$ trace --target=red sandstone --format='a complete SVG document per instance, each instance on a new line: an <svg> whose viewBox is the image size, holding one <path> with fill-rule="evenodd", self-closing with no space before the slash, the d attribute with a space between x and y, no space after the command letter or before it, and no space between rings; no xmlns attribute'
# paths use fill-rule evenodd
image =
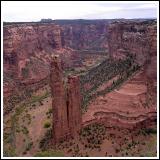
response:
<svg viewBox="0 0 160 160"><path fill-rule="evenodd" d="M51 82L50 82L52 97L53 117L53 134L54 140L53 138L54 143L57 143L61 139L67 136L68 132L67 114L67 107L65 101L65 93L64 89L63 82L62 70L59 58L58 57L54 57L52 62L51 65Z"/></svg>
<svg viewBox="0 0 160 160"><path fill-rule="evenodd" d="M51 74L50 83L52 96L53 118L53 142L56 143L60 142L60 141L70 137L75 137L80 130L81 128L81 120L82 122L81 115L81 106L80 91L80 87L79 78L70 76L68 79L68 82L67 95L64 88L62 70L60 61L59 56L54 56L52 61L51 64Z"/></svg>

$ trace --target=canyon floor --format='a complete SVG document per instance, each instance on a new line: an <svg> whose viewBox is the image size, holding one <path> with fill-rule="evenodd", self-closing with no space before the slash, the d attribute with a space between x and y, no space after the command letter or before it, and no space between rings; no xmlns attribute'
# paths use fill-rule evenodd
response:
<svg viewBox="0 0 160 160"><path fill-rule="evenodd" d="M128 80L120 87L103 96L100 96L95 99L89 104L87 112L83 114L82 118L84 126L89 126L90 128L86 130L84 129L77 139L67 141L62 143L58 146L56 151L51 148L47 149L49 153L54 151L55 156L96 156L100 157L109 156L156 156L156 139L157 137L155 125L151 125L149 130L142 128L137 128L133 130L118 127L120 123L131 126L137 122L143 120L143 118L155 112L155 107L147 107L144 103L143 99L144 99L143 95L146 91L146 87L145 82L140 80L141 71L140 71ZM47 146L46 143L50 144L50 134L52 117L51 102L51 97L49 91L49 86L45 86L34 93L30 99L29 99L27 105L25 102L18 105L13 113L9 114L5 117L4 138L5 149L9 151L11 155L26 156L36 156L40 155L44 157L42 149ZM114 127L110 126L106 127L102 124L96 124L96 121L102 118L109 118L108 122L115 123ZM98 142L94 142L88 139L97 139L98 136ZM89 123L95 121L95 126ZM90 134L87 133L90 129Z"/></svg>

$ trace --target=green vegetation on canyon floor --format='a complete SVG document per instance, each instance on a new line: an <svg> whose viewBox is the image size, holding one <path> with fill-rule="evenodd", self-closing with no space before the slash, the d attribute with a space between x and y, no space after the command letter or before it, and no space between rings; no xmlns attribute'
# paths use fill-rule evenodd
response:
<svg viewBox="0 0 160 160"><path fill-rule="evenodd" d="M49 151L53 151L54 153L55 148L59 151L60 151L65 155L63 156L78 157L99 156L101 157L105 156L110 157L114 156L115 157L125 156L129 157L148 156L156 156L155 148L156 146L156 132L154 127L150 129L143 128L141 131L141 129L137 129L131 132L127 129L123 129L115 127L109 127L111 128L106 127L102 124L98 123L94 123L92 124L87 126L82 129L78 137L74 139L73 138L65 140L53 147L53 144L51 143L52 139L52 131L49 129L46 133L45 137L41 140L40 147L44 153Z"/></svg>

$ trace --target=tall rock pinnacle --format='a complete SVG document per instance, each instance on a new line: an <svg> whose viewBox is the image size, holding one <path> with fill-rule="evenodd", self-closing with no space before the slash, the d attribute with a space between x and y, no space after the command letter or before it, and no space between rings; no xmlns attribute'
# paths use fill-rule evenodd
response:
<svg viewBox="0 0 160 160"><path fill-rule="evenodd" d="M51 82L50 82L52 97L53 118L53 139L54 143L60 142L59 141L67 136L68 131L67 114L67 108L65 98L66 100L65 93L63 82L63 77L62 73L61 62L58 56L54 56L52 61L51 64L51 71L50 78Z"/></svg>
<svg viewBox="0 0 160 160"><path fill-rule="evenodd" d="M69 76L68 79L67 88L67 92L65 92L63 81L63 72L61 66L61 62L59 58L59 56L53 56L53 59L51 63L50 76L50 82L52 97L53 118L53 143L55 144L65 139L70 137L74 137L77 135L81 128L81 121L82 123L81 114L81 104L80 85L79 78L76 76Z"/></svg>

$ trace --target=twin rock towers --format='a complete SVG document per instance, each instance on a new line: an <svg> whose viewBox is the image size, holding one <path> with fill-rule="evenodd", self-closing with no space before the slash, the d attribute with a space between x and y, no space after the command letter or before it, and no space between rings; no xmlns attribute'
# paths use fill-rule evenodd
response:
<svg viewBox="0 0 160 160"><path fill-rule="evenodd" d="M52 98L53 118L53 143L55 144L66 139L76 137L80 131L82 123L81 107L81 103L80 84L79 77L75 76L68 76L68 80L65 86L64 85L63 71L61 65L61 61L58 55L54 55L53 57L52 55L52 61L50 67L50 83Z"/></svg>

